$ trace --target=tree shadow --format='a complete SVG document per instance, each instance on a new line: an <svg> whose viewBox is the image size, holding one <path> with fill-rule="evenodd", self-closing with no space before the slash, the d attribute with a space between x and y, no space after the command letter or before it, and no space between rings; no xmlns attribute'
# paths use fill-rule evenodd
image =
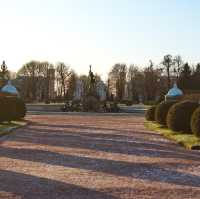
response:
<svg viewBox="0 0 200 199"><path fill-rule="evenodd" d="M38 123L34 122L32 125L34 128L34 126L37 127L35 126L43 127L58 128L62 128L66 130L69 129L78 129L82 128L81 129L97 131L106 131L116 133L116 132L123 133L121 132L126 133L130 133L131 131L132 130L122 129L111 128L99 127L83 125L68 125L70 124L62 125L50 124ZM159 135L157 134L152 132L150 133L151 132L146 133L143 131L139 131L144 135Z"/></svg>
<svg viewBox="0 0 200 199"><path fill-rule="evenodd" d="M61 130L39 129L29 129L29 132L24 132L20 129L16 136L8 138L11 140L23 142L53 146L57 146L84 149L99 151L104 152L114 153L126 155L131 155L148 157L171 158L192 160L196 161L200 160L199 154L192 153L182 149L174 145L168 147L168 143L162 144L159 142L148 141L141 138L132 138L134 137L129 138L119 135L106 134L104 135L100 134L83 132L79 131L74 133L70 131L64 132Z"/></svg>
<svg viewBox="0 0 200 199"><path fill-rule="evenodd" d="M73 168L83 169L98 172L102 172L113 175L127 177L131 177L135 179L146 180L160 182L169 183L177 185L184 185L194 187L200 187L200 176L189 174L184 172L176 171L176 164L166 165L158 163L133 163L121 161L118 161L103 159L76 156L72 155L65 155L58 153L48 151L31 149L20 149L12 148L0 147L0 156L9 158L13 159L17 159L34 162L66 167Z"/></svg>
<svg viewBox="0 0 200 199"><path fill-rule="evenodd" d="M40 132L47 133L55 134L57 135L60 133L72 134L73 135L87 136L95 138L110 139L125 140L129 141L134 140L134 141L139 140L145 140L140 138L143 136L149 136L147 137L153 136L158 138L162 138L162 136L156 133L154 133L142 131L133 132L129 130L124 130L105 128L100 128L88 126L64 125L45 125L46 127L50 127L50 129L40 128L45 126L43 125L39 125L40 129L39 127ZM38 130L38 128L33 128L37 126L30 126L28 129L33 132ZM175 146L175 144L171 142L167 142L168 146ZM159 140L159 144L166 144L166 142L163 142ZM158 141L155 141L151 140L151 143L158 143ZM76 132L72 132L72 129L75 129ZM76 130L80 130L78 131L76 131ZM93 133L88 133L91 132Z"/></svg>
<svg viewBox="0 0 200 199"><path fill-rule="evenodd" d="M140 141L143 140L143 141L146 139L140 139L144 136L149 137L154 137L154 140L149 140L148 139L149 145L154 144L159 144L159 149L163 143L165 146L166 144L168 149L172 148L173 152L174 151L174 147L177 147L177 144L171 141L172 142L168 141L164 142L159 139L164 139L163 136L158 133L155 133L151 131L145 130L147 131L141 130L137 130L137 132L133 130L110 128L98 127L82 125L71 125L65 124L67 125L53 124L43 124L35 122L34 122L32 126L30 126L30 129L36 129L33 127L40 127L40 130L43 131L55 133L62 132L71 133L69 132L73 130L71 129L76 129L83 130L75 133L76 134L88 136L93 137L103 138L108 138L115 139ZM45 128L41 128L42 127L50 127L50 129L46 130ZM178 149L178 148L175 150L183 151L182 148ZM94 133L89 133L86 131L91 131ZM155 141L155 138L158 138L158 141ZM63 129L64 130L59 130L59 129ZM133 135L131 137L130 133L131 134Z"/></svg>
<svg viewBox="0 0 200 199"><path fill-rule="evenodd" d="M65 198L76 199L115 199L117 198L106 193L89 189L74 185L58 181L34 176L15 172L12 171L0 170L0 192L2 191L11 193L16 195L23 199L67 199Z"/></svg>
<svg viewBox="0 0 200 199"><path fill-rule="evenodd" d="M174 188L156 187L140 188L122 187L124 188L121 187L117 188L108 188L101 190L109 193L113 193L121 198L128 198L132 199L139 198L146 198L151 199L149 198L161 199L159 198L166 199L173 199L171 198L178 199L193 198L197 199L200 194L200 190L191 190L191 188L181 187L183 188Z"/></svg>

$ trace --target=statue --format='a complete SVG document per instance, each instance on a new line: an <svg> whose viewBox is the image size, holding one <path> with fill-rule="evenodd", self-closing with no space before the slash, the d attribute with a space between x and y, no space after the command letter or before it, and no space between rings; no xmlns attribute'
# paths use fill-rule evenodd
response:
<svg viewBox="0 0 200 199"><path fill-rule="evenodd" d="M3 87L6 83L9 78L7 67L5 63L5 62L4 60L1 66L0 77L0 87Z"/></svg>
<svg viewBox="0 0 200 199"><path fill-rule="evenodd" d="M96 80L93 72L92 71L92 67L90 64L89 77L89 95L95 95L96 94L95 91L95 86Z"/></svg>
<svg viewBox="0 0 200 199"><path fill-rule="evenodd" d="M5 62L4 60L2 66L1 64L1 69L3 74L7 73L7 67L5 63Z"/></svg>
<svg viewBox="0 0 200 199"><path fill-rule="evenodd" d="M93 73L91 68L93 67L90 65L90 69L89 73L90 83L91 85L95 83L96 82L95 77Z"/></svg>

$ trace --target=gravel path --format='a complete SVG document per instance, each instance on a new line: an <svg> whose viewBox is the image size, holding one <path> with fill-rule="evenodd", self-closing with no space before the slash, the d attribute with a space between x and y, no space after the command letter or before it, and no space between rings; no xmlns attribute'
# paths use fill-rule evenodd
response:
<svg viewBox="0 0 200 199"><path fill-rule="evenodd" d="M146 130L143 125L144 121L143 117L137 116L125 116L77 115L30 116L26 119L33 121L30 125L17 130L12 134L6 137L0 138L0 199L136 199L200 199L200 152L194 152L188 151L163 138L156 133Z"/></svg>

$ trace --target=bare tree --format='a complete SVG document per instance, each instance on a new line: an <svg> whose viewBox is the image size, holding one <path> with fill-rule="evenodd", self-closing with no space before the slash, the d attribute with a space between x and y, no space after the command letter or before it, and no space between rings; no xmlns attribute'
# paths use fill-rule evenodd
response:
<svg viewBox="0 0 200 199"><path fill-rule="evenodd" d="M53 65L48 62L40 62L39 65L39 76L43 78L41 79L45 81L45 92L46 90L45 95L45 101L48 102L49 102L50 84L50 69L53 69L54 67Z"/></svg>
<svg viewBox="0 0 200 199"><path fill-rule="evenodd" d="M137 84L136 79L139 73L139 69L136 65L132 64L128 69L127 80L129 83L129 95L131 96L132 100L138 101L138 94L139 96L138 90L136 86Z"/></svg>
<svg viewBox="0 0 200 199"><path fill-rule="evenodd" d="M114 81L113 81L116 87L116 95L119 100L122 100L124 95L125 88L127 73L127 68L126 64L122 64L118 63L119 64L115 64L112 68L111 72L109 74L109 79L114 79Z"/></svg>
<svg viewBox="0 0 200 199"><path fill-rule="evenodd" d="M61 91L59 92L65 97L66 97L67 91L67 83L68 79L70 76L72 72L70 71L70 67L61 62L57 64L56 67L56 77L58 81L60 88Z"/></svg>
<svg viewBox="0 0 200 199"><path fill-rule="evenodd" d="M28 85L26 93L26 96L32 100L36 100L36 95L38 79L37 77L39 76L39 64L41 64L37 61L31 61L22 66L22 68L18 71L17 75L19 76L23 76L25 79L27 85Z"/></svg>
<svg viewBox="0 0 200 199"><path fill-rule="evenodd" d="M154 65L152 61L150 59L150 65L146 68L144 69L145 83L145 90L146 100L150 100L151 101L155 100L156 97L158 93L158 82L160 79L160 73L158 69L154 68Z"/></svg>
<svg viewBox="0 0 200 199"><path fill-rule="evenodd" d="M165 68L167 73L167 81L168 89L170 89L171 85L171 75L170 70L173 64L174 64L172 56L168 54L169 55L165 55L163 61L162 60L162 64Z"/></svg>
<svg viewBox="0 0 200 199"><path fill-rule="evenodd" d="M180 75L182 66L183 66L183 62L184 63L181 56L180 55L176 55L178 56L175 56L173 60L174 62L174 72L177 78L178 79Z"/></svg>
<svg viewBox="0 0 200 199"><path fill-rule="evenodd" d="M73 99L75 88L76 90L76 82L77 78L78 78L76 73L73 71L71 71L71 75L69 76L67 84L68 84L67 94L67 98L71 100L72 99Z"/></svg>

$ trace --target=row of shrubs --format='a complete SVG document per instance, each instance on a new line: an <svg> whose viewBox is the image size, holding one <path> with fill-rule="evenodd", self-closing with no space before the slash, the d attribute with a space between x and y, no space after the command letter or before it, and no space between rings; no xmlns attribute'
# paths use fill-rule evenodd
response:
<svg viewBox="0 0 200 199"><path fill-rule="evenodd" d="M199 137L200 137L200 107L199 103L192 101L184 101L178 102L168 101L164 101L159 104L151 107L146 113L146 119L149 121L155 121L161 125L166 126L170 129L174 131L177 131L185 133L192 133Z"/></svg>
<svg viewBox="0 0 200 199"><path fill-rule="evenodd" d="M64 106L60 109L64 112L119 112L120 110L119 106L118 106L117 102L114 101L114 102L101 101L97 98L94 96L88 96L88 97L83 100L84 101L78 100L70 101L66 101Z"/></svg>
<svg viewBox="0 0 200 199"><path fill-rule="evenodd" d="M15 97L0 97L0 122L7 122L20 120L24 118L26 114L26 107L24 101L22 99Z"/></svg>

